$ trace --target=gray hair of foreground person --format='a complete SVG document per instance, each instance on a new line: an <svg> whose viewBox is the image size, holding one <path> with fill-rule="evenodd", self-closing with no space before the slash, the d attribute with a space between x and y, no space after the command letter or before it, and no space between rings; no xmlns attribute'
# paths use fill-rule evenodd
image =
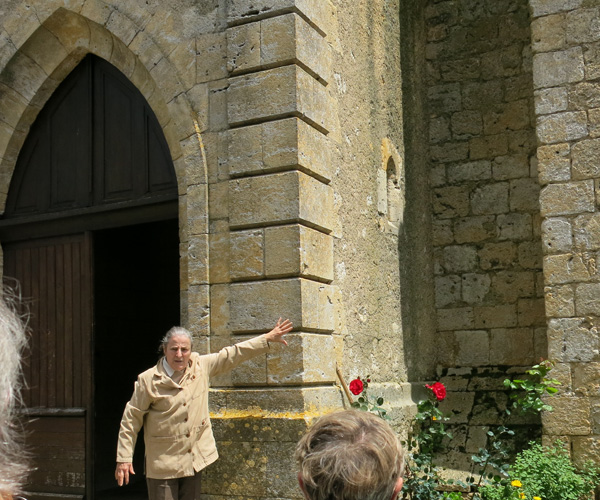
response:
<svg viewBox="0 0 600 500"><path fill-rule="evenodd" d="M191 345L192 341L192 337L190 332L186 329L180 326L174 326L168 330L162 339L158 351L162 353L167 346L172 337L179 336L184 336L188 338Z"/></svg>
<svg viewBox="0 0 600 500"><path fill-rule="evenodd" d="M307 432L297 444L295 455L299 465L298 480L307 500L394 500L402 487L402 477L404 470L404 452L397 435L384 420L370 413L358 410L345 410L321 417Z"/></svg>
<svg viewBox="0 0 600 500"><path fill-rule="evenodd" d="M0 450L0 498L10 498L20 492L28 471L26 453L22 445L22 432L17 419L17 412L21 404L22 371L21 364L22 355L27 342L25 325L15 311L13 293L5 291L0 301Z"/></svg>

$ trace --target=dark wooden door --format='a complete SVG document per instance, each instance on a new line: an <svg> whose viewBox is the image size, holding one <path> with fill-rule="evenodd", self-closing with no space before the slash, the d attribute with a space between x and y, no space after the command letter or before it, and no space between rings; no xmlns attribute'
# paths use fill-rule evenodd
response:
<svg viewBox="0 0 600 500"><path fill-rule="evenodd" d="M4 248L5 274L18 280L25 308L29 310L29 326L33 333L24 366L27 389L23 395L28 410L27 442L32 454L35 469L27 482L31 500L38 498L64 498L65 493L82 499L86 488L86 449L88 444L92 402L91 342L92 330L92 248L90 234L75 235L6 244Z"/></svg>
<svg viewBox="0 0 600 500"><path fill-rule="evenodd" d="M177 183L169 149L157 119L142 95L123 74L104 60L90 55L63 81L44 107L33 125L19 155L7 197L6 212L0 219L0 238L4 251L4 277L20 281L24 297L31 303L31 348L26 367L28 386L25 393L33 457L37 468L27 483L30 500L94 498L94 444L107 437L94 432L94 340L93 235L102 231L161 221L172 221L177 219ZM116 342L114 329L105 328L104 346ZM178 242L175 235L167 240L178 259ZM102 303L105 310L112 310L111 295L107 294ZM119 241L114 241L114 251L119 253ZM159 320L162 310L152 311ZM118 260L105 252L105 259ZM178 286L174 293L178 303Z"/></svg>

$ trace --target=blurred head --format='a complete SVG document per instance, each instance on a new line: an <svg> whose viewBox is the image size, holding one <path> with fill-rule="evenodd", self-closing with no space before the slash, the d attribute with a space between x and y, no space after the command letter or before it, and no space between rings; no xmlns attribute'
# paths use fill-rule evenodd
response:
<svg viewBox="0 0 600 500"><path fill-rule="evenodd" d="M191 354L191 335L188 330L181 327L172 327L167 333L163 339L161 345L168 364L169 364L174 371L184 371L188 364Z"/></svg>
<svg viewBox="0 0 600 500"><path fill-rule="evenodd" d="M26 476L27 466L21 440L22 434L20 427L17 421L17 411L21 404L21 392L22 382L21 359L26 343L25 326L15 312L13 302L9 293L5 291L4 298L0 298L0 445L0 497L10 497L19 493Z"/></svg>
<svg viewBox="0 0 600 500"><path fill-rule="evenodd" d="M404 467L404 453L396 434L384 420L370 413L357 410L346 410L322 417L313 425L301 439L296 448L296 456L300 470L297 477L307 500L394 500L402 487L402 478Z"/></svg>

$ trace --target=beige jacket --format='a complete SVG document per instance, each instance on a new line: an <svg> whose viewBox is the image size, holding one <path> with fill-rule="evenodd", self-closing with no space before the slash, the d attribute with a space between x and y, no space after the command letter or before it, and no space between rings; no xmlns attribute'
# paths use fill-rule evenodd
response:
<svg viewBox="0 0 600 500"><path fill-rule="evenodd" d="M135 384L133 396L126 406L121 422L117 451L117 462L132 462L134 448L138 433L143 425L146 454L146 476L155 479L166 479L190 476L214 462L218 455L209 417L208 403L209 377L230 371L241 363L269 350L268 342L263 335L222 349L217 353L205 355L192 353L189 366L179 383L174 382L165 372L161 358L156 366L140 374Z"/></svg>

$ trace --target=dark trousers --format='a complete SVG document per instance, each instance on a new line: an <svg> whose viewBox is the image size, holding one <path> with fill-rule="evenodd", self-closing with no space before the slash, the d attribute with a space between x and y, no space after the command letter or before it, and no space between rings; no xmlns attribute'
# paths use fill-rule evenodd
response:
<svg viewBox="0 0 600 500"><path fill-rule="evenodd" d="M197 472L194 476L172 479L157 479L147 478L149 500L200 500L201 486L201 472Z"/></svg>

